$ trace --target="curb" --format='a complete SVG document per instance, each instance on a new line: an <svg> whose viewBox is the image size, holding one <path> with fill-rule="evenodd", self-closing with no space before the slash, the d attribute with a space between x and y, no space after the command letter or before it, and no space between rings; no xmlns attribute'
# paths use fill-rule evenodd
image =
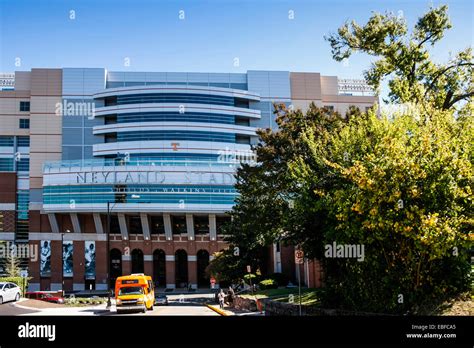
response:
<svg viewBox="0 0 474 348"><path fill-rule="evenodd" d="M229 314L219 308L217 308L211 305L207 304L206 303L206 307L207 307L217 313L222 316L229 316Z"/></svg>
<svg viewBox="0 0 474 348"><path fill-rule="evenodd" d="M11 304L15 307L22 309L38 311L41 311L41 309L25 306L18 304L18 302L14 302ZM19 301L20 303L23 301Z"/></svg>
<svg viewBox="0 0 474 348"><path fill-rule="evenodd" d="M31 310L41 312L45 310L52 309L56 309L60 307L48 308L39 308L24 306L17 303L19 302L13 302L12 305L21 309ZM108 310L106 309L99 308L98 307L97 312L108 312ZM77 307L63 307L66 308L79 308ZM23 301L19 301L20 303ZM94 314L96 313L95 311ZM94 309L93 307L92 309Z"/></svg>

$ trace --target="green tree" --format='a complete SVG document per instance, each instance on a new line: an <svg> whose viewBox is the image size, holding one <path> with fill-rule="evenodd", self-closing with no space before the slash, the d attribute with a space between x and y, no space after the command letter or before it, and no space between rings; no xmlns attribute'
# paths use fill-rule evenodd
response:
<svg viewBox="0 0 474 348"><path fill-rule="evenodd" d="M410 33L405 19L392 13L381 14L375 12L364 26L359 25L355 21L347 22L339 28L337 32L326 37L332 48L333 58L338 61L348 58L355 53L364 53L376 58L371 67L365 73L365 78L370 85L378 90L383 79L388 79L390 101L400 103L412 102L419 103L429 102L438 108L446 110L460 105L473 110L472 106L474 66L471 46L456 54L446 64L437 64L430 58L430 48L442 39L446 30L450 29L451 25L447 12L448 7L444 5L437 8L432 8L423 16L419 18L413 29Z"/></svg>
<svg viewBox="0 0 474 348"><path fill-rule="evenodd" d="M230 244L229 250L212 261L210 268L222 277L229 277L233 280L242 279L246 272L246 266L250 265L252 270L261 269L264 274L268 258L268 245L277 241L285 244L305 246L308 256L314 256L321 249L312 247L316 243L321 243L321 236L315 232L315 227L326 224L324 207L317 209L308 204L311 198L306 203L299 201L297 203L311 209L300 209L295 206L294 193L297 189L289 173L288 163L298 156L306 156L310 160L307 144L301 141L301 134L308 128L317 129L323 138L328 129L337 129L343 121L339 114L325 109L319 109L312 103L305 114L300 110L291 112L283 105L275 105L276 122L279 128L278 132L262 129L258 131L261 141L255 148L257 164L243 164L236 174L236 188L239 194L234 207L230 214L232 222L223 227L223 234L227 235L226 241ZM238 248L238 257L234 255L234 249Z"/></svg>
<svg viewBox="0 0 474 348"><path fill-rule="evenodd" d="M474 126L472 117L455 118L452 112L433 109L429 111L419 109L388 117L377 117L373 112L353 118L336 133L332 133L323 147L314 130L308 130L303 137L311 149L312 162L302 158L296 159L290 166L295 179L304 188L300 193L304 202L309 189L322 179L331 183L319 189L312 205L324 204L328 212L326 219L334 221L334 228L322 230L324 244L361 244L366 249L364 262L348 259L323 258L326 273L327 303L357 310L401 312L431 310L441 301L469 288L469 249L472 245L468 233L473 230L473 152ZM321 163L326 166L325 175L315 175L315 171L321 172L319 167L313 170L311 163Z"/></svg>
<svg viewBox="0 0 474 348"><path fill-rule="evenodd" d="M5 260L4 266L6 275L9 277L19 277L21 268L20 267L20 260L17 256L15 251L11 250L10 249L7 253Z"/></svg>

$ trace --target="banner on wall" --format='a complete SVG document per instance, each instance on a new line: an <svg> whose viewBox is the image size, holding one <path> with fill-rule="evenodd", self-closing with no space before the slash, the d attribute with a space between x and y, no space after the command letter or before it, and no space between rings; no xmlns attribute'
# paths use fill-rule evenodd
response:
<svg viewBox="0 0 474 348"><path fill-rule="evenodd" d="M85 279L95 279L96 274L95 270L96 260L96 256L95 241L85 241Z"/></svg>
<svg viewBox="0 0 474 348"><path fill-rule="evenodd" d="M44 240L40 241L41 252L40 261L40 276L44 277L48 277L51 276L51 241L47 240Z"/></svg>
<svg viewBox="0 0 474 348"><path fill-rule="evenodd" d="M64 241L63 244L63 276L66 277L72 277L73 275L73 242L71 241Z"/></svg>

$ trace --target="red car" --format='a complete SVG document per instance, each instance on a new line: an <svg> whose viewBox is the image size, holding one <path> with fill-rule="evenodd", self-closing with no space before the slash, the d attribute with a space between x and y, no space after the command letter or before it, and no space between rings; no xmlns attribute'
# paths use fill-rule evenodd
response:
<svg viewBox="0 0 474 348"><path fill-rule="evenodd" d="M27 298L39 300L49 302L55 303L62 304L64 303L64 299L63 297L55 296L46 292L36 291L34 292L27 292L26 295Z"/></svg>

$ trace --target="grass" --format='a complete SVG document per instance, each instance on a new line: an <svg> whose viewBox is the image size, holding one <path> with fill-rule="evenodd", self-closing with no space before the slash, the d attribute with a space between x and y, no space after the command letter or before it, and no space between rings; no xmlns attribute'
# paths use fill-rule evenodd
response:
<svg viewBox="0 0 474 348"><path fill-rule="evenodd" d="M257 291L254 295L250 294L244 294L240 296L244 298L255 299L253 298L262 299L269 298L275 301L284 302L289 303L291 298L294 304L299 304L298 288L280 288L278 289L272 289ZM319 289L307 288L301 288L301 301L302 305L315 305L319 303Z"/></svg>

